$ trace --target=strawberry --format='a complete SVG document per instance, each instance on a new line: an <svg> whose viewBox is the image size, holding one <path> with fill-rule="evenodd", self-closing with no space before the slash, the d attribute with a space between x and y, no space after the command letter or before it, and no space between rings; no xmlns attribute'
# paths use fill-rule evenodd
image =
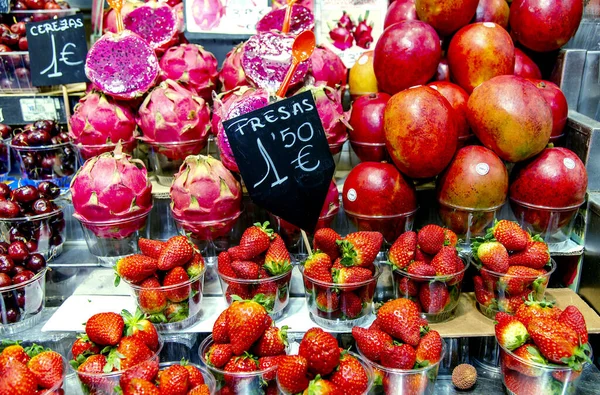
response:
<svg viewBox="0 0 600 395"><path fill-rule="evenodd" d="M172 303L170 302L166 308L163 313L166 318L168 322L176 322L181 321L185 319L189 316L189 305L187 301L179 303Z"/></svg>
<svg viewBox="0 0 600 395"><path fill-rule="evenodd" d="M225 292L225 296L227 301L227 303L231 304L234 296L236 296L243 300L247 300L252 299L252 293L248 284L244 284L238 283L232 281L227 284L227 288Z"/></svg>
<svg viewBox="0 0 600 395"><path fill-rule="evenodd" d="M120 365L114 365L120 370L125 370L138 364L152 357L153 353L143 341L131 336L126 336L121 339L116 350L120 355ZM109 361L110 363L110 356Z"/></svg>
<svg viewBox="0 0 600 395"><path fill-rule="evenodd" d="M436 275L436 269L431 265L422 261L414 261L409 265L407 269L407 273L415 276L426 277L431 277Z"/></svg>
<svg viewBox="0 0 600 395"><path fill-rule="evenodd" d="M515 317L527 327L532 319L545 318L558 319L561 313L559 308L554 306L554 302L544 301L534 301L532 296L521 305L515 310Z"/></svg>
<svg viewBox="0 0 600 395"><path fill-rule="evenodd" d="M438 253L445 243L445 235L444 228L433 224L424 226L418 233L417 238L418 245L420 249L424 252L428 254L434 255Z"/></svg>
<svg viewBox="0 0 600 395"><path fill-rule="evenodd" d="M183 366L188 371L189 375L188 384L189 382L189 388L194 388L203 384L205 384L205 381L202 373L197 367L190 365L188 365L186 361L182 361L181 366Z"/></svg>
<svg viewBox="0 0 600 395"><path fill-rule="evenodd" d="M510 266L507 271L505 276L500 277L497 283L498 289L512 295L520 294L524 292L533 284L533 288L534 290L538 289L545 279L543 278L544 272L524 266Z"/></svg>
<svg viewBox="0 0 600 395"><path fill-rule="evenodd" d="M511 351L523 345L529 338L529 334L526 327L517 319L509 315L501 313L497 313L495 319L498 323L495 326L496 339L501 346Z"/></svg>
<svg viewBox="0 0 600 395"><path fill-rule="evenodd" d="M504 295L504 297L499 297L497 303L498 310L511 314L515 314L519 307L524 304L525 300L529 298L532 292L527 290L525 292L512 296Z"/></svg>
<svg viewBox="0 0 600 395"><path fill-rule="evenodd" d="M578 379L580 376L582 372L569 369L564 369L566 370L556 370L552 372L552 377L559 381L563 383L569 383Z"/></svg>
<svg viewBox="0 0 600 395"><path fill-rule="evenodd" d="M167 241L158 259L158 269L160 270L167 271L173 268L182 266L192 258L194 251L193 247L187 237L181 235L172 237Z"/></svg>
<svg viewBox="0 0 600 395"><path fill-rule="evenodd" d="M338 240L342 240L342 237L334 230L330 228L321 228L316 231L314 235L313 242L313 246L314 250L318 250L327 254L330 258L332 262L336 260L340 255L339 250L337 243Z"/></svg>
<svg viewBox="0 0 600 395"><path fill-rule="evenodd" d="M339 388L332 382L328 380L321 378L321 375L316 377L308 383L308 388L304 390L303 395L310 395L314 394L323 395L343 395Z"/></svg>
<svg viewBox="0 0 600 395"><path fill-rule="evenodd" d="M121 277L127 281L135 284L139 283L156 272L158 263L156 259L143 255L132 255L119 259L116 264L116 268L115 287L119 284Z"/></svg>
<svg viewBox="0 0 600 395"><path fill-rule="evenodd" d="M127 370L122 373L119 382L121 388L126 388L131 380L136 379L143 379L148 381L153 382L159 371L159 361L154 358L147 360L142 362L134 367Z"/></svg>
<svg viewBox="0 0 600 395"><path fill-rule="evenodd" d="M509 257L509 265L514 266L514 265L525 266L535 269L541 269L550 262L550 254L548 246L544 241L530 241L524 250L514 254Z"/></svg>
<svg viewBox="0 0 600 395"><path fill-rule="evenodd" d="M254 345L253 350L254 354L260 357L273 356L285 354L285 350L288 344L287 337L287 331L288 327L286 326L279 328L275 326L270 326L263 334Z"/></svg>
<svg viewBox="0 0 600 395"><path fill-rule="evenodd" d="M259 279L266 278L272 277L271 276L267 270L263 267L261 267L259 268L258 277Z"/></svg>
<svg viewBox="0 0 600 395"><path fill-rule="evenodd" d="M341 262L342 257L338 257L334 262L332 266L332 269L339 269L345 267Z"/></svg>
<svg viewBox="0 0 600 395"><path fill-rule="evenodd" d="M241 256L238 257L239 260L246 260L251 259L264 252L269 248L271 240L273 236L273 232L269 227L269 222L265 222L264 224L256 223L251 227L247 228L242 235L239 244Z"/></svg>
<svg viewBox="0 0 600 395"><path fill-rule="evenodd" d="M127 386L121 387L123 391L123 395L161 395L162 393L156 385L150 381L142 378L134 378L128 382Z"/></svg>
<svg viewBox="0 0 600 395"><path fill-rule="evenodd" d="M450 303L451 299L446 284L441 282L434 282L430 283L423 283L419 290L419 300L424 312L431 314L436 314L442 312Z"/></svg>
<svg viewBox="0 0 600 395"><path fill-rule="evenodd" d="M230 255L227 251L223 251L218 255L217 260L217 264L218 272L224 276L232 278L236 278L236 274L231 267L232 260Z"/></svg>
<svg viewBox="0 0 600 395"><path fill-rule="evenodd" d="M333 269L333 281L337 284L351 284L362 283L369 280L373 277L371 272L369 269L362 267L343 267L342 269ZM346 289L350 290L349 288Z"/></svg>
<svg viewBox="0 0 600 395"><path fill-rule="evenodd" d="M192 388L188 393L187 395L210 395L211 393L209 388L208 385L204 384L197 386Z"/></svg>
<svg viewBox="0 0 600 395"><path fill-rule="evenodd" d="M316 281L326 282L330 283L333 281L331 271L332 264L329 256L323 252L315 251L306 259L303 265L304 267L304 276Z"/></svg>
<svg viewBox="0 0 600 395"><path fill-rule="evenodd" d="M400 296L405 297L417 297L419 289L418 287L418 283L411 279L407 277L402 277L398 283L398 291Z"/></svg>
<svg viewBox="0 0 600 395"><path fill-rule="evenodd" d="M340 298L340 307L343 314L348 318L352 319L358 317L362 313L363 307L362 299L353 292L343 291Z"/></svg>
<svg viewBox="0 0 600 395"><path fill-rule="evenodd" d="M579 346L579 336L575 330L561 322L545 318L530 321L528 328L532 339L543 355L550 361L556 363L565 364L576 370L580 370L583 361L589 361L589 357L584 352L584 348Z"/></svg>
<svg viewBox="0 0 600 395"><path fill-rule="evenodd" d="M338 368L331 374L330 379L333 384L339 389L341 394L356 395L361 395L367 391L369 379L365 370L359 361L355 357L344 351L340 357Z"/></svg>
<svg viewBox="0 0 600 395"><path fill-rule="evenodd" d="M215 367L220 368L224 366L230 360L233 355L233 351L230 344L223 344L213 343L204 356L208 364Z"/></svg>
<svg viewBox="0 0 600 395"><path fill-rule="evenodd" d="M371 265L374 261L380 250L383 243L383 236L380 232L364 231L359 231L347 235L344 240L338 240L337 243L340 249L342 258L341 263L345 266L361 266L365 267Z"/></svg>
<svg viewBox="0 0 600 395"><path fill-rule="evenodd" d="M504 365L508 368L519 372L522 374L532 377L538 377L543 374L543 370L539 368L527 364L507 353L503 353L503 359ZM513 351L514 355L530 363L536 364L547 365L547 361L541 354L538 348L531 344L524 344Z"/></svg>
<svg viewBox="0 0 600 395"><path fill-rule="evenodd" d="M483 285L487 291L496 292L498 287L497 286L497 282L498 278L497 275L492 274L491 272L485 269L481 269L480 273L482 280Z"/></svg>
<svg viewBox="0 0 600 395"><path fill-rule="evenodd" d="M177 266L171 269L166 273L162 283L163 287L171 287L165 291L166 298L171 302L178 303L188 299L190 292L190 288L189 284L185 284L189 281L189 276L183 267Z"/></svg>
<svg viewBox="0 0 600 395"><path fill-rule="evenodd" d="M415 251L415 256L414 261L419 261L424 262L428 264L430 263L433 257L431 255L424 253L421 249L417 247L417 248Z"/></svg>
<svg viewBox="0 0 600 395"><path fill-rule="evenodd" d="M400 344L402 345L391 344L382 351L381 356L381 365L385 367L401 369L413 369L416 361L416 350L408 344Z"/></svg>
<svg viewBox="0 0 600 395"><path fill-rule="evenodd" d="M554 392L548 387L550 385L544 380L523 375L515 371L508 370L504 374L504 383L506 387L512 394L517 395L543 394L552 393ZM546 388L546 391L543 389Z"/></svg>
<svg viewBox="0 0 600 395"><path fill-rule="evenodd" d="M486 241L482 243L473 243L473 254L488 270L498 273L507 273L509 266L509 259L508 252L504 246L501 243L492 241Z"/></svg>
<svg viewBox="0 0 600 395"><path fill-rule="evenodd" d="M306 359L308 363L308 367L312 374L317 374L326 375L330 373L335 369L339 362L340 352L337 341L331 334L326 332L319 328L310 328L305 334L300 344L298 354Z"/></svg>
<svg viewBox="0 0 600 395"><path fill-rule="evenodd" d="M450 229L444 228L444 234L445 236L444 241L444 245L454 247L458 244L458 237L455 232Z"/></svg>
<svg viewBox="0 0 600 395"><path fill-rule="evenodd" d="M269 322L267 320L268 314L264 307L254 301L236 301L229 306L227 314L227 330L234 355L240 355L249 350L254 342L260 338L268 327Z"/></svg>
<svg viewBox="0 0 600 395"><path fill-rule="evenodd" d="M324 290L322 291L318 291L315 301L317 308L321 311L329 313L336 312L339 308L339 294L336 292L332 292L328 290Z"/></svg>
<svg viewBox="0 0 600 395"><path fill-rule="evenodd" d="M113 346L120 342L123 333L124 325L124 319L118 314L110 312L98 313L89 318L85 326L85 330L87 335L90 340L100 346Z"/></svg>
<svg viewBox="0 0 600 395"><path fill-rule="evenodd" d="M565 308L558 318L558 320L574 330L579 335L580 344L586 344L588 341L588 333L586 323L584 318L582 314L577 307L570 305Z"/></svg>
<svg viewBox="0 0 600 395"><path fill-rule="evenodd" d="M481 276L474 276L473 279L475 296L478 303L485 307L494 306L496 302L495 297L493 292L488 290L484 286L483 281Z"/></svg>
<svg viewBox="0 0 600 395"><path fill-rule="evenodd" d="M442 347L442 340L440 335L436 330L431 330L422 337L416 349L416 359L417 363L421 366L431 365L437 363L441 359Z"/></svg>
<svg viewBox="0 0 600 395"><path fill-rule="evenodd" d="M30 360L30 356L26 352L24 348L17 342L14 344L10 344L5 347L0 354L0 364L4 364L4 363L15 360L25 364ZM1 345L3 345L8 341L4 340Z"/></svg>
<svg viewBox="0 0 600 395"><path fill-rule="evenodd" d="M102 382L103 380L99 378L96 378L92 375L100 373L104 373L104 370L107 364L107 360L105 356L100 354L89 356L83 363L78 366L77 371L85 374L79 375L78 376L81 382L89 387L92 387ZM109 371L113 370L111 368Z"/></svg>
<svg viewBox="0 0 600 395"><path fill-rule="evenodd" d="M190 278L196 278L200 276L204 272L205 268L205 263L202 255L195 250L191 260L187 262L184 266L186 272Z"/></svg>
<svg viewBox="0 0 600 395"><path fill-rule="evenodd" d="M425 394L429 383L429 380L427 376L422 374L409 374L403 375L391 374L386 374L382 381L384 394ZM431 392L433 392L432 388Z"/></svg>
<svg viewBox="0 0 600 395"><path fill-rule="evenodd" d="M257 264L251 261L234 261L231 263L231 267L236 275L235 278L246 279L258 279L259 267Z"/></svg>
<svg viewBox="0 0 600 395"><path fill-rule="evenodd" d="M277 367L283 355L279 355L275 356L267 356L259 358L258 363L258 370L265 370L270 368L274 366L276 367L275 369L264 374L263 378L268 381L270 380L274 380L277 372Z"/></svg>
<svg viewBox="0 0 600 395"><path fill-rule="evenodd" d="M134 315L124 309L121 314L124 319L125 325L125 336L131 336L140 340L152 351L157 351L159 346L158 332L154 326L145 316L139 308Z"/></svg>
<svg viewBox="0 0 600 395"><path fill-rule="evenodd" d="M36 376L22 363L15 360L11 361L5 360L0 366L0 394L13 395L27 395L36 394L37 386Z"/></svg>
<svg viewBox="0 0 600 395"><path fill-rule="evenodd" d="M375 329L366 329L356 326L352 330L352 334L360 351L370 360L376 362L380 361L382 352L389 346L393 345L393 340L391 336L381 330Z"/></svg>
<svg viewBox="0 0 600 395"><path fill-rule="evenodd" d="M189 387L189 375L188 371L185 367L176 364L170 366L159 372L158 379L158 387L160 391L160 394L177 395L186 395Z"/></svg>
<svg viewBox="0 0 600 395"><path fill-rule="evenodd" d="M290 254L282 238L277 234L271 243L266 253L263 266L273 277L288 272L292 269Z"/></svg>
<svg viewBox="0 0 600 395"><path fill-rule="evenodd" d="M456 260L457 253L455 247L445 246L440 249L440 250L431 261L431 265L435 270L437 276L451 275L457 272Z"/></svg>
<svg viewBox="0 0 600 395"><path fill-rule="evenodd" d="M309 380L307 379L308 367L308 361L303 357L299 355L290 355L288 356L284 356L280 359L277 371L277 381L281 389L287 393L291 393L293 394L304 391L309 386Z"/></svg>
<svg viewBox="0 0 600 395"><path fill-rule="evenodd" d="M100 350L98 346L91 342L88 337L84 334L80 334L76 339L71 348L72 357L76 360L81 355L84 357L95 354L99 354Z"/></svg>
<svg viewBox="0 0 600 395"><path fill-rule="evenodd" d="M167 243L159 240L154 240L143 238L139 238L138 242L138 246L142 254L155 259L159 258L162 251Z"/></svg>
<svg viewBox="0 0 600 395"><path fill-rule="evenodd" d="M388 264L392 265L394 269L403 269L409 265L415 257L415 252L417 244L417 236L416 232L408 231L399 236L397 240L391 245L388 256Z"/></svg>
<svg viewBox="0 0 600 395"><path fill-rule="evenodd" d="M381 330L393 337L399 339L408 344L416 347L419 343L420 339L421 319L418 305L414 302L408 299L396 299L383 304L377 313L377 320Z"/></svg>
<svg viewBox="0 0 600 395"><path fill-rule="evenodd" d="M162 312L167 306L167 298L165 293L160 289L161 285L157 278L151 277L142 282L140 285L140 289L138 292L138 303L140 308L144 313L151 314L156 314Z"/></svg>
<svg viewBox="0 0 600 395"><path fill-rule="evenodd" d="M218 344L225 344L229 343L229 336L227 330L227 319L228 309L226 309L220 313L220 314L213 325L212 333L213 337L213 341Z"/></svg>
<svg viewBox="0 0 600 395"><path fill-rule="evenodd" d="M243 356L233 356L223 369L226 372L255 372L258 368L258 364L256 360L250 354L246 354ZM239 385L243 385L243 383L249 379L245 378L237 378L233 376L225 374L224 378L226 385L231 388L235 388ZM232 391L232 394L237 392Z"/></svg>
<svg viewBox="0 0 600 395"><path fill-rule="evenodd" d="M505 246L508 251L520 251L525 249L529 240L529 236L527 232L521 228L519 224L512 221L504 220L496 221L494 226L488 230L488 234L492 235L498 242Z"/></svg>
<svg viewBox="0 0 600 395"><path fill-rule="evenodd" d="M27 368L32 372L35 377L39 387L46 389L52 388L63 381L63 360L61 355L54 351L43 351L32 357L27 364Z"/></svg>

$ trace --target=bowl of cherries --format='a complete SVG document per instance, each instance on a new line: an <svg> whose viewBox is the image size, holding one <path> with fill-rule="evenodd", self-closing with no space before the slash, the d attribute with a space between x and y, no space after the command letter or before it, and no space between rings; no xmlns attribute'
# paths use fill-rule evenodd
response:
<svg viewBox="0 0 600 395"><path fill-rule="evenodd" d="M7 177L11 170L11 160L10 149L9 145L12 134L12 128L5 124L0 124L0 138L1 136L0 145L0 181L4 181Z"/></svg>
<svg viewBox="0 0 600 395"><path fill-rule="evenodd" d="M68 189L70 182L78 167L78 159L68 134L53 120L39 120L32 124L28 124L23 129L15 130L9 146L14 150L18 157L22 178L30 180L36 183L43 181L51 181L64 190Z"/></svg>
<svg viewBox="0 0 600 395"><path fill-rule="evenodd" d="M18 242L30 253L40 253L46 260L50 260L62 253L62 248L65 238L65 221L62 208L55 202L60 194L60 188L51 182L46 181L39 183L37 187L30 185L22 186L12 190L7 184L0 183L0 252Z"/></svg>

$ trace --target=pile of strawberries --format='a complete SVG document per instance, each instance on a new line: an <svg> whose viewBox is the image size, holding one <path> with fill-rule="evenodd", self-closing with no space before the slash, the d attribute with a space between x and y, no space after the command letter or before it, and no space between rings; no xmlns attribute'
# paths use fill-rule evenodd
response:
<svg viewBox="0 0 600 395"><path fill-rule="evenodd" d="M140 364L124 373L119 380L119 386L123 395L210 395L210 389L205 382L202 372L195 366L189 364L185 361L178 363L172 364L160 370L158 359L151 359Z"/></svg>
<svg viewBox="0 0 600 395"><path fill-rule="evenodd" d="M63 357L58 353L35 344L25 348L17 342L3 340L0 346L1 351L0 356L0 394L35 394L50 393L45 390L53 389L52 394L62 394L63 390L60 388L63 382L64 374Z"/></svg>
<svg viewBox="0 0 600 395"><path fill-rule="evenodd" d="M383 241L383 236L380 232L362 231L351 233L344 238L331 228L321 228L315 233L313 243L314 251L303 263L305 288L308 294L312 295L309 301L309 307L314 314L329 319L355 319L367 313L366 307L370 306L376 286L376 281L370 281L377 272L374 262L381 248Z"/></svg>
<svg viewBox="0 0 600 395"><path fill-rule="evenodd" d="M584 317L576 307L571 305L562 310L550 303L529 301L519 306L514 317L501 311L494 316L497 323L495 327L497 341L507 352L502 353L501 363L503 367L505 385L513 393L517 395L563 393L562 387L571 383L579 377L585 363L591 363L590 356L591 351L588 341L588 334ZM564 367L564 369L545 370L543 366Z"/></svg>
<svg viewBox="0 0 600 395"><path fill-rule="evenodd" d="M532 236L513 221L502 220L496 222L493 227L489 229L485 237L476 239L472 246L473 257L481 265L480 275L473 278L476 299L485 314L491 318L498 311L514 314L518 308L531 295L538 300L543 298L548 283L549 277L545 268L551 261L548 246L538 235Z"/></svg>
<svg viewBox="0 0 600 395"><path fill-rule="evenodd" d="M98 313L89 318L85 325L85 334L79 336L70 349L74 360L70 361L72 367L77 370L80 381L91 390L104 391L110 393L117 384L109 380L95 376L99 374L128 370L154 357L160 346L158 332L154 326L139 309L133 315L124 309L120 315L112 312Z"/></svg>
<svg viewBox="0 0 600 395"><path fill-rule="evenodd" d="M186 236L174 236L165 242L156 240L140 238L138 244L141 254L130 255L119 260L116 265L116 272L115 285L119 284L121 278L134 285L137 297L137 302L142 311L150 315L149 319L155 323L175 322L184 320L198 311L201 298L202 285L201 281L188 283L190 279L197 279L204 273L205 263L200 253L191 243ZM167 290L161 290L160 287L171 287Z"/></svg>
<svg viewBox="0 0 600 395"><path fill-rule="evenodd" d="M397 297L409 298L417 303L426 314L439 314L443 312L452 310L457 305L464 273L465 264L459 256L456 248L457 236L453 231L433 224L424 226L419 232L408 231L404 233L394 242L389 251L388 262L394 269L394 276L397 292Z"/></svg>
<svg viewBox="0 0 600 395"><path fill-rule="evenodd" d="M286 394L294 394L299 393L319 395L331 394L342 395L363 395L369 387L369 378L365 369L359 360L347 351L339 347L336 338L319 328L312 328L307 331L299 345L298 355L292 355L281 357L277 372L277 381L281 390Z"/></svg>
<svg viewBox="0 0 600 395"><path fill-rule="evenodd" d="M213 326L212 337L213 343L206 349L201 347L202 358L209 368L216 368L220 371L212 370L218 381L219 394L255 393L278 394L275 379L277 367L282 357L286 354L287 343L287 327L278 328L274 325L272 320L263 306L254 300L234 300L230 306L220 314ZM245 373L259 371L267 371L261 376L235 375L235 373Z"/></svg>
<svg viewBox="0 0 600 395"><path fill-rule="evenodd" d="M427 320L421 317L419 306L411 300L404 298L400 298L387 302L379 308L376 319L368 329L354 326L352 333L359 350L368 360L386 368L406 370L424 368L438 363L442 356L443 342L439 333L434 330L429 330ZM423 394L429 383L428 375L417 373L413 375L398 375L384 370L374 369L376 376L375 383L381 383L385 394Z"/></svg>
<svg viewBox="0 0 600 395"><path fill-rule="evenodd" d="M231 303L233 295L245 300L260 296L261 302L271 313L276 303L287 304L289 293L288 287L292 269L291 258L283 239L269 228L269 221L263 224L257 223L245 230L241 237L239 245L230 248L218 255L218 270L221 277L223 290L227 303ZM264 280L273 277L278 277L272 281Z"/></svg>

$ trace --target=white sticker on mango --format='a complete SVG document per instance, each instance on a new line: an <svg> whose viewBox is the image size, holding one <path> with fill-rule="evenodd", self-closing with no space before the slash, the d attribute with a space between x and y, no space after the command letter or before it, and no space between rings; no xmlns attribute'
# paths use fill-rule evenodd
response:
<svg viewBox="0 0 600 395"><path fill-rule="evenodd" d="M476 165L475 169L478 174L482 176L486 175L489 173L490 167L487 163L481 162Z"/></svg>
<svg viewBox="0 0 600 395"><path fill-rule="evenodd" d="M349 201L354 202L357 198L357 192L355 191L356 190L352 188L348 190L347 194L347 198Z"/></svg>

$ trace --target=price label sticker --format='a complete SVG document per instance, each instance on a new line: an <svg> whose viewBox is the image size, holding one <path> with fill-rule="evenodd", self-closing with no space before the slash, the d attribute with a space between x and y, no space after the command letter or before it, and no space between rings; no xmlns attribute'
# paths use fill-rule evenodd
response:
<svg viewBox="0 0 600 395"><path fill-rule="evenodd" d="M57 99L47 97L49 98L26 98L20 99L20 104L22 115L22 119L26 122L34 122L41 119L57 120ZM60 110L60 105L58 107Z"/></svg>

